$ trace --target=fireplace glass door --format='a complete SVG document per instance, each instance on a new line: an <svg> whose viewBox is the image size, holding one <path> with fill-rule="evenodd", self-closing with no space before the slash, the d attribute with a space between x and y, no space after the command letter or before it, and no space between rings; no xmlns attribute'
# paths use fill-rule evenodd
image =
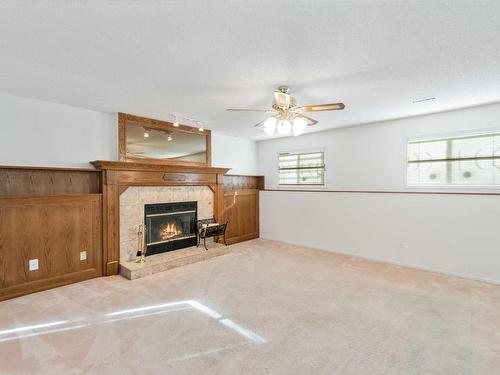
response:
<svg viewBox="0 0 500 375"><path fill-rule="evenodd" d="M151 204L145 205L145 215L146 235L147 255L151 255L196 245L197 241L196 237L197 207L197 202L178 202L172 203Z"/></svg>

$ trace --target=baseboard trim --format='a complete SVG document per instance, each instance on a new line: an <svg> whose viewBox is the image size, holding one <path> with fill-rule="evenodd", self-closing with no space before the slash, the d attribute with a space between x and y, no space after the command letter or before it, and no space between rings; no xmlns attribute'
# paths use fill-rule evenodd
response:
<svg viewBox="0 0 500 375"><path fill-rule="evenodd" d="M268 238L261 237L262 239L267 240L279 242L296 246L306 247L312 250L330 252L334 253L358 258L372 261L382 263L413 269L423 271L430 272L447 276L457 277L463 279L471 280L496 285L500 285L500 280L486 278L475 276L465 275L458 273L454 273L438 269L423 267L418 265L379 258L371 257L347 251L338 250L334 250L323 248L315 247L305 244L300 244Z"/></svg>
<svg viewBox="0 0 500 375"><path fill-rule="evenodd" d="M84 270L75 272L49 278L28 282L22 284L16 285L2 289L0 289L0 301L10 299L16 297L54 288L87 280L90 279L102 276L102 273L97 269L91 268Z"/></svg>
<svg viewBox="0 0 500 375"><path fill-rule="evenodd" d="M252 234L248 234L240 236L229 238L227 238L227 242L229 245L250 240L259 238L259 233L250 233Z"/></svg>

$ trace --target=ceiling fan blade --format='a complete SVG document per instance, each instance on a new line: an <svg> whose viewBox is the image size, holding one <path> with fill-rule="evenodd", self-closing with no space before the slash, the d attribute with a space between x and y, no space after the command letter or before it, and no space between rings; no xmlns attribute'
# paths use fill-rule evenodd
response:
<svg viewBox="0 0 500 375"><path fill-rule="evenodd" d="M346 106L342 103L332 103L328 104L310 105L297 108L298 112L315 112L322 111L339 110L343 110Z"/></svg>
<svg viewBox="0 0 500 375"><path fill-rule="evenodd" d="M230 108L232 109L226 109L226 111L235 111L254 112L258 112L273 113L277 111L270 109L236 109Z"/></svg>
<svg viewBox="0 0 500 375"><path fill-rule="evenodd" d="M262 121L254 125L254 127L258 127L263 126L263 125L266 120L262 120Z"/></svg>
<svg viewBox="0 0 500 375"><path fill-rule="evenodd" d="M312 126L318 123L318 121L310 117L306 116L302 114L298 115L297 118L304 120L307 124L308 126Z"/></svg>

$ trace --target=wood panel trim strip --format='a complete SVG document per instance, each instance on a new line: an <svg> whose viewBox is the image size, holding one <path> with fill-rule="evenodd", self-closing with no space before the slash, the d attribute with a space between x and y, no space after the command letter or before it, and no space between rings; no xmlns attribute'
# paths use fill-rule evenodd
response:
<svg viewBox="0 0 500 375"><path fill-rule="evenodd" d="M100 173L94 168L89 168L67 167L57 167L35 166L10 166L0 165L0 169L4 169L25 170L30 170L51 171L55 171L82 172L89 172Z"/></svg>
<svg viewBox="0 0 500 375"><path fill-rule="evenodd" d="M495 196L500 196L500 192L452 192L418 191L385 191L355 190L317 190L295 189L263 189L263 191L280 192L296 192L319 193L357 193L380 194L411 194L434 195L462 195Z"/></svg>
<svg viewBox="0 0 500 375"><path fill-rule="evenodd" d="M22 196L4 197L0 197L0 206L7 206L25 204L55 203L75 202L96 201L100 201L102 197L102 194L97 194L70 195L37 196Z"/></svg>

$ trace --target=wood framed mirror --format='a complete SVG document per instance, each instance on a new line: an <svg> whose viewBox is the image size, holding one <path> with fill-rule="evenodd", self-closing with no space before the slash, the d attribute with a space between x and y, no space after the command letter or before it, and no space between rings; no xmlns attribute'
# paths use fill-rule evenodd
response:
<svg viewBox="0 0 500 375"><path fill-rule="evenodd" d="M195 127L180 124L175 127L173 123L122 113L118 113L119 133L119 153L120 161L144 162L160 164L195 166L211 166L211 131L207 129L200 130Z"/></svg>

